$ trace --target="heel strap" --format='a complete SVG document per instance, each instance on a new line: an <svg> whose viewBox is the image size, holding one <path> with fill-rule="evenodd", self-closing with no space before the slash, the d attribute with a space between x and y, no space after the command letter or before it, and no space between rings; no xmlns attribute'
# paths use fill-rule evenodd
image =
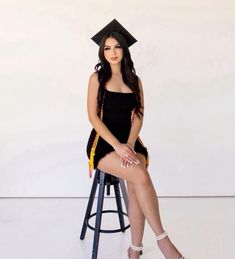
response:
<svg viewBox="0 0 235 259"><path fill-rule="evenodd" d="M161 235L157 236L156 235L156 240L160 240L167 236L168 235L166 231L164 231Z"/></svg>
<svg viewBox="0 0 235 259"><path fill-rule="evenodd" d="M143 244L140 245L142 246L135 246L132 242L130 246L132 250L133 249L135 251L141 251L143 248Z"/></svg>

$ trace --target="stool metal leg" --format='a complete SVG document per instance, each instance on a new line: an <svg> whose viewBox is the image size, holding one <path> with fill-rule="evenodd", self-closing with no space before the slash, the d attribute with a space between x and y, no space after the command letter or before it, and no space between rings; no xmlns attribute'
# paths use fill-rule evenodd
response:
<svg viewBox="0 0 235 259"><path fill-rule="evenodd" d="M99 192L98 197L97 210L95 228L94 237L92 255L92 259L97 259L98 249L100 233L101 220L102 216L103 203L104 199L105 183L105 173L101 171L100 170L99 179Z"/></svg>
<svg viewBox="0 0 235 259"><path fill-rule="evenodd" d="M97 188L98 182L99 171L96 170L96 171L93 182L89 199L85 216L83 224L81 233L80 238L82 241L85 237L87 228L87 224L89 217L91 214L91 212L95 196Z"/></svg>
<svg viewBox="0 0 235 259"><path fill-rule="evenodd" d="M119 179L121 189L123 198L124 200L125 205L127 213L128 213L128 195L126 187L125 182L123 179Z"/></svg>
<svg viewBox="0 0 235 259"><path fill-rule="evenodd" d="M123 215L122 211L123 212L122 206L120 193L119 184L114 184L115 197L116 199L118 214L119 218L120 226L122 230L122 232L125 232L124 227L125 229L125 224Z"/></svg>

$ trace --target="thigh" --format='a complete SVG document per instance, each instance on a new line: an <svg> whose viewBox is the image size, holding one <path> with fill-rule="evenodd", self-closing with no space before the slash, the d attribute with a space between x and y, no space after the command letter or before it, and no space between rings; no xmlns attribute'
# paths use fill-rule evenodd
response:
<svg viewBox="0 0 235 259"><path fill-rule="evenodd" d="M137 164L132 164L128 167L125 168L121 167L121 163L120 156L115 152L117 151L112 151L99 160L97 167L99 169L105 172L115 176L126 180L133 183L139 179L140 180L145 180L142 178L146 178L148 177L148 173L145 164L143 160L143 157L137 153L137 155L140 161L140 163L136 165Z"/></svg>

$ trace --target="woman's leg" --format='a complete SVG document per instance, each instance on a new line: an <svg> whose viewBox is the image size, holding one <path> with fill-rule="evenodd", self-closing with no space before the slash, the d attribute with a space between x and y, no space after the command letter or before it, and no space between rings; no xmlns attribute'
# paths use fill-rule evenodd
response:
<svg viewBox="0 0 235 259"><path fill-rule="evenodd" d="M143 213L138 203L138 201L136 195L134 184L127 181L128 193L129 205L128 212L128 216L130 224L131 232L131 239L132 243L136 246L141 246L143 238L145 222L145 218ZM129 249L131 258L135 259L139 259L140 252ZM143 154L137 153L136 155L141 163L144 164L146 163L146 160Z"/></svg>
<svg viewBox="0 0 235 259"><path fill-rule="evenodd" d="M135 189L133 184L129 182L127 182L128 192L128 198L129 202L128 209L128 216L130 224L131 234L131 242L136 246L141 246L143 237L145 221L145 218L140 207L136 196ZM140 252L129 249L130 253L130 258L133 259L139 259Z"/></svg>
<svg viewBox="0 0 235 259"><path fill-rule="evenodd" d="M140 163L136 165L137 164L132 164L131 166L124 168L121 167L121 163L120 158L117 153L114 151L108 154L100 160L98 164L98 168L103 171L107 172L113 175L126 180L134 185L135 190L138 203L144 215L156 236L162 234L164 230L163 229L160 218L159 211L157 196L148 172L144 164ZM163 240L157 241L160 249L166 258L172 259L179 258L180 254L179 252L170 241L169 237L165 237Z"/></svg>

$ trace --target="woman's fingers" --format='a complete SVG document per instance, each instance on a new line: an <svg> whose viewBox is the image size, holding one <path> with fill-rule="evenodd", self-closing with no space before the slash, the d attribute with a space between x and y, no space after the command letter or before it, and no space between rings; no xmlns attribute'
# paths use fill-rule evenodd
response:
<svg viewBox="0 0 235 259"><path fill-rule="evenodd" d="M136 153L127 143L127 147L129 148L127 148L124 156L131 161L135 163L138 163L139 161L138 156L137 158Z"/></svg>
<svg viewBox="0 0 235 259"><path fill-rule="evenodd" d="M136 153L133 146L128 143L127 144L131 149L134 153L135 155Z"/></svg>
<svg viewBox="0 0 235 259"><path fill-rule="evenodd" d="M131 163L126 160L127 159L122 159L121 166L121 167L125 168L129 166L131 166L129 165L133 163L131 161Z"/></svg>
<svg viewBox="0 0 235 259"><path fill-rule="evenodd" d="M139 161L138 157L135 155L130 154L126 154L125 157L128 161L133 163L137 164Z"/></svg>
<svg viewBox="0 0 235 259"><path fill-rule="evenodd" d="M132 160L125 158L127 157L122 157L120 158L121 162L121 167L125 168L130 166L131 165L135 163L136 164L140 163L139 159L138 162L133 162Z"/></svg>
<svg viewBox="0 0 235 259"><path fill-rule="evenodd" d="M119 144L115 149L120 156L121 162L121 166L124 167L130 166L130 165L134 163L137 164L140 162L137 156L136 157L136 153L132 146L128 144Z"/></svg>
<svg viewBox="0 0 235 259"><path fill-rule="evenodd" d="M125 168L126 166L126 159L122 157L121 158L121 167Z"/></svg>

